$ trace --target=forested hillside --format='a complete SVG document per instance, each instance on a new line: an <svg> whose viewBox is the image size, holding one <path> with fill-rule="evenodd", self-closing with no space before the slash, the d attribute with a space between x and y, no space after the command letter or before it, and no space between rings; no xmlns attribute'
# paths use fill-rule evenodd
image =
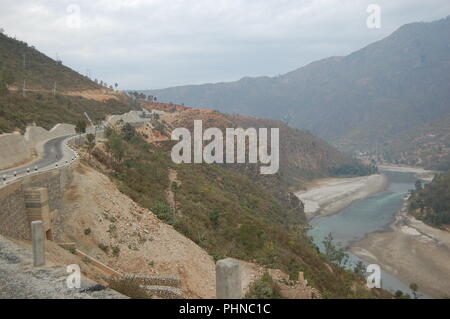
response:
<svg viewBox="0 0 450 319"><path fill-rule="evenodd" d="M271 176L255 178L250 173L255 167L241 167L242 171L226 165L204 164L174 164L170 157L170 151L174 142L167 139L174 124L185 120L189 122L193 114L197 119L198 109L177 114L173 113L152 121L150 130L143 128L136 130L131 125L119 125L113 130L108 130L108 140L104 147L98 147L92 151L92 158L98 167L109 173L123 193L129 196L138 203L152 210L157 216L203 248L217 260L226 257L233 257L254 262L270 268L280 268L296 280L299 271L303 271L310 284L320 290L324 298L365 298L390 297L390 294L382 290L367 290L364 281L358 274L344 270L320 253L304 232L305 222L302 203L294 196L290 196L288 189L280 176ZM210 125L219 125L230 120L216 112L203 111L203 119ZM148 142L149 134L153 135L158 131L158 141ZM310 166L308 170L320 172L321 168ZM325 143L316 150L327 148ZM307 143L312 149L317 148Z"/></svg>
<svg viewBox="0 0 450 319"><path fill-rule="evenodd" d="M445 172L447 173L437 175L431 183L424 186L419 182L416 183L416 190L413 191L409 201L409 211L416 217L431 225L439 227L450 225L450 171Z"/></svg>
<svg viewBox="0 0 450 319"><path fill-rule="evenodd" d="M444 171L450 169L450 115L418 127L403 133L393 138L391 143L388 143L379 148L379 152L383 159L394 163L412 165L422 166L428 169Z"/></svg>

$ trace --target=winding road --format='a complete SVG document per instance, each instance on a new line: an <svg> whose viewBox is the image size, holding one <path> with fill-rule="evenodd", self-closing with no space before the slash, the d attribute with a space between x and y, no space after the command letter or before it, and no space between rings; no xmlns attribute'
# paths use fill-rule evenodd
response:
<svg viewBox="0 0 450 319"><path fill-rule="evenodd" d="M65 144L68 139L77 135L72 133L72 135L68 135L54 138L47 141L44 145L44 155L38 160L28 164L6 170L0 171L0 177L11 177L15 174L19 177L28 174L28 172L34 172L36 168L40 171L54 167L58 164L58 166L63 166L67 162L67 163L76 157L76 153L75 153L68 147Z"/></svg>
<svg viewBox="0 0 450 319"><path fill-rule="evenodd" d="M78 134L72 134L54 138L46 141L43 147L43 156L36 160L27 164L4 170L0 170L0 187L7 184L13 180L35 173L46 171L69 164L78 158L78 154L66 145L68 140L73 137L78 136ZM95 128L91 127L87 129L86 133L90 133L95 135L103 131L111 123L105 121ZM141 118L144 123L149 120L148 118ZM122 117L131 113L132 112L122 114ZM124 122L128 122L126 118Z"/></svg>

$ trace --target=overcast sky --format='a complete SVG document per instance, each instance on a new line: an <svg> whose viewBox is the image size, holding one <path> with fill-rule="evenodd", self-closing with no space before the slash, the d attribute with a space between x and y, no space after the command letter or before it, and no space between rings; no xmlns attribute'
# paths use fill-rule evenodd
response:
<svg viewBox="0 0 450 319"><path fill-rule="evenodd" d="M388 35L403 24L418 21L430 21L450 15L450 0L179 0L114 0L46 1L0 0L0 27L5 29L6 33L28 43L54 59L57 53L64 64L84 74L90 69L91 77L111 83L118 82L121 89L152 89L178 85L237 80L245 76L278 75L295 69L315 60L334 55L345 55ZM367 5L377 3L381 8L381 29L370 29L366 27Z"/></svg>

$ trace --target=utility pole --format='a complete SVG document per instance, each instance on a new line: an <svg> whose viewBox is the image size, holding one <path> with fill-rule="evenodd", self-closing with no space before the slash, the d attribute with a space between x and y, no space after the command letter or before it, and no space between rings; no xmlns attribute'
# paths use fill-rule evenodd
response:
<svg viewBox="0 0 450 319"><path fill-rule="evenodd" d="M54 82L53 95L56 96L56 81Z"/></svg>
<svg viewBox="0 0 450 319"><path fill-rule="evenodd" d="M23 80L23 96L24 98L26 94L25 91L26 82L25 77L26 60L26 55L27 54L23 53L23 70L24 68L23 77L24 77Z"/></svg>
<svg viewBox="0 0 450 319"><path fill-rule="evenodd" d="M94 123L93 122L86 112L84 112L85 117L86 117L92 126L94 126Z"/></svg>
<svg viewBox="0 0 450 319"><path fill-rule="evenodd" d="M96 141L97 127L97 125L94 125L95 130L94 131L94 141Z"/></svg>

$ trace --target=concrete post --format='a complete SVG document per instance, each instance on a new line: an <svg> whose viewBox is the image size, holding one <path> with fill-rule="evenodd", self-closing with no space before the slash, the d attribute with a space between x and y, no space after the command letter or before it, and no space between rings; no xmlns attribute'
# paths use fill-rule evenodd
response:
<svg viewBox="0 0 450 319"><path fill-rule="evenodd" d="M32 235L33 260L34 267L45 266L45 239L43 223L42 221L31 221Z"/></svg>
<svg viewBox="0 0 450 319"><path fill-rule="evenodd" d="M48 189L44 187L32 187L24 189L24 198L26 211L30 222L35 221L43 221L43 226L44 232L48 240L52 240L51 228L52 224L50 209L49 204L49 198Z"/></svg>
<svg viewBox="0 0 450 319"><path fill-rule="evenodd" d="M236 260L231 258L227 258L218 261L216 265L216 295L218 299L241 299L241 274L240 263Z"/></svg>

